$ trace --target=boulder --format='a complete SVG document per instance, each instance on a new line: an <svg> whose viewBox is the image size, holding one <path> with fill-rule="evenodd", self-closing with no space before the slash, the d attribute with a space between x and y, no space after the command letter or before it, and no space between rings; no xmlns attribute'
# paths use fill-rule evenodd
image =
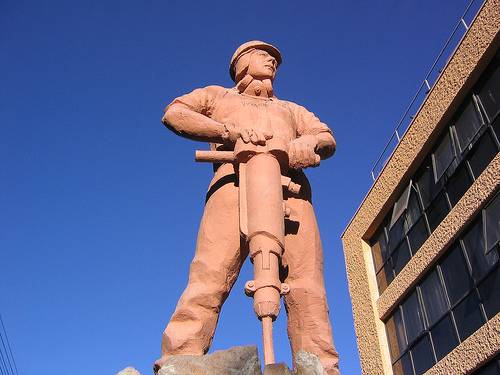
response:
<svg viewBox="0 0 500 375"><path fill-rule="evenodd" d="M240 346L221 351L217 351L211 354L202 356L180 355L169 357L158 373L158 375L262 375L257 349L255 346Z"/></svg>
<svg viewBox="0 0 500 375"><path fill-rule="evenodd" d="M135 368L131 367L128 367L118 372L116 375L141 375Z"/></svg>
<svg viewBox="0 0 500 375"><path fill-rule="evenodd" d="M262 373L256 346L240 346L202 356L186 355L177 355L169 357L163 367L158 371L158 375L323 375L324 373L321 363L316 355L303 351L297 352L295 356L295 370L291 371L285 364L278 364L268 365L264 367L264 372ZM128 373L120 374L117 375L128 375ZM129 375L136 375L136 373L132 373Z"/></svg>

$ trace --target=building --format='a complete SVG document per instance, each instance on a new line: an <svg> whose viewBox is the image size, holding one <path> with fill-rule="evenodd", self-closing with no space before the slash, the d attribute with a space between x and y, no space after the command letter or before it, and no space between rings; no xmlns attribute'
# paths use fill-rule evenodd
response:
<svg viewBox="0 0 500 375"><path fill-rule="evenodd" d="M500 195L499 191L500 173L500 0L486 0L453 53L349 224L342 235L354 319L363 374L500 374Z"/></svg>

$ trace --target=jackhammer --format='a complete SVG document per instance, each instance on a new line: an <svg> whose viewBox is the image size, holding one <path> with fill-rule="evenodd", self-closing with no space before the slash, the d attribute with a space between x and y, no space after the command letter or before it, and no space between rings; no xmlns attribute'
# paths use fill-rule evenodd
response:
<svg viewBox="0 0 500 375"><path fill-rule="evenodd" d="M239 178L239 220L240 234L247 242L249 249L249 254L254 270L254 279L245 283L245 294L254 298L254 310L258 318L262 323L262 331L265 365L275 363L272 328L280 310L280 297L290 291L289 285L280 281L279 273L282 257L285 250L285 224L284 219L290 215L290 210L283 198L283 188L294 194L298 194L301 187L285 175L289 167L288 148L288 143L280 138L273 138L265 142L265 146L256 145L238 140L233 151L196 151L195 160L199 162L234 162ZM316 162L319 163L319 155Z"/></svg>

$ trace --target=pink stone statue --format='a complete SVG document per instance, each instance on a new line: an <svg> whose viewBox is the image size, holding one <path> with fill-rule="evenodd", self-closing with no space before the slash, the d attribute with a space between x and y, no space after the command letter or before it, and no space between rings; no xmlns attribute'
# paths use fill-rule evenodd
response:
<svg viewBox="0 0 500 375"><path fill-rule="evenodd" d="M320 237L311 201L310 185L302 169L319 165L320 160L332 156L336 145L331 130L312 113L294 103L278 99L273 93L273 82L282 58L277 48L262 41L250 41L240 46L231 59L230 74L236 85L233 89L210 85L175 99L166 109L162 121L172 131L187 138L211 143L211 151L197 152L197 160L213 162L215 173L207 193L206 204L198 235L196 252L190 268L188 284L163 334L162 357L155 362L155 372L159 369L169 356L181 354L200 355L206 354L211 344L221 308L233 285L245 260L249 256L254 266L254 279L246 283L245 292L254 298L254 309L263 326L264 356L266 365L274 363L274 354L272 344L272 323L279 313L280 297L284 298L288 320L288 333L293 354L304 351L317 355L327 375L338 374L338 355L334 347L323 278L323 258Z"/></svg>

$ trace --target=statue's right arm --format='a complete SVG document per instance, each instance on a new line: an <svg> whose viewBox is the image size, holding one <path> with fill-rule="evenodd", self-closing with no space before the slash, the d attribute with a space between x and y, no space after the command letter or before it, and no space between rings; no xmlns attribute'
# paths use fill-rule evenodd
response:
<svg viewBox="0 0 500 375"><path fill-rule="evenodd" d="M182 103L173 103L166 110L162 119L164 125L178 135L194 140L215 143L223 143L224 141L223 137L227 132L226 126L206 116L191 109L186 105Z"/></svg>

